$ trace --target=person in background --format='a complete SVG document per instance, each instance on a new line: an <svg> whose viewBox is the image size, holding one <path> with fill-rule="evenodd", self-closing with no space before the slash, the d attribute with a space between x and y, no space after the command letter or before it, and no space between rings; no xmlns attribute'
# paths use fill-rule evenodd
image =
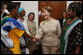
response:
<svg viewBox="0 0 83 55"><path fill-rule="evenodd" d="M20 41L20 39L22 36L33 39L34 38L35 40L35 38L27 34L26 31L24 31L22 26L15 20L19 19L17 17L19 6L17 6L17 3L12 3L14 2L10 3L9 3L7 7L7 10L11 13L7 16L10 18L5 19L5 20L1 28L5 31L6 31L10 34L7 35L12 39L14 43L14 47L9 49L14 53L12 54L21 54Z"/></svg>
<svg viewBox="0 0 83 55"><path fill-rule="evenodd" d="M76 2L73 2L69 4L68 9L67 8L69 18L66 22L63 28L62 27L63 32L62 30L62 35L61 48L61 52L59 53L64 54L81 54L82 50L81 52L82 48L81 50L82 44L82 20L79 18L81 18L82 10L82 5L80 3Z"/></svg>
<svg viewBox="0 0 83 55"><path fill-rule="evenodd" d="M28 25L28 29L31 35L34 36L35 36L37 31L36 27L36 23L34 22L35 16L36 15L32 12L30 12L28 16L27 25Z"/></svg>
<svg viewBox="0 0 83 55"><path fill-rule="evenodd" d="M11 2L7 1L8 2L5 1L0 2L3 3L3 8L4 10L1 17L2 17L2 19L9 14L8 10L5 8L7 8L7 4L12 2L10 1Z"/></svg>
<svg viewBox="0 0 83 55"><path fill-rule="evenodd" d="M62 29L62 27L63 27L65 22L67 19L67 12L66 11L62 11L62 18L59 19L59 21Z"/></svg>
<svg viewBox="0 0 83 55"><path fill-rule="evenodd" d="M61 29L59 21L53 18L52 15L52 8L48 6L47 6L43 8L42 11L42 15L45 20L44 21L40 23L39 30L37 31L39 31L37 35L33 37L37 38L36 39L32 39L34 42L38 39L42 40L41 41L43 54L59 54L60 42L59 36L61 33Z"/></svg>
<svg viewBox="0 0 83 55"><path fill-rule="evenodd" d="M17 19L18 23L24 28L25 32L26 30L23 23L24 19L23 17L25 16L25 12L24 8L19 8L18 15L18 21ZM27 47L26 38L25 37L21 37L20 39L21 43L21 50L22 54L26 54L26 45Z"/></svg>
<svg viewBox="0 0 83 55"><path fill-rule="evenodd" d="M13 54L13 52L9 50L10 49L6 47L2 40L2 36L3 37L1 33L1 54ZM1 3L1 15L2 15L4 10L3 7L3 3ZM2 30L1 28L1 32L2 34ZM2 20L2 17L1 18ZM1 20L1 22L2 22L2 21Z"/></svg>
<svg viewBox="0 0 83 55"><path fill-rule="evenodd" d="M28 30L31 36L35 36L37 32L36 25L35 21L34 23L35 15L33 12L30 12L28 16L27 24L28 28ZM34 41L29 40L29 44L28 48L29 48L31 54L33 54L34 51L38 49L37 45L33 42Z"/></svg>
<svg viewBox="0 0 83 55"><path fill-rule="evenodd" d="M7 8L7 4L4 4L2 1L3 5L3 8L4 10L1 17L3 18L4 17L7 15L6 8Z"/></svg>

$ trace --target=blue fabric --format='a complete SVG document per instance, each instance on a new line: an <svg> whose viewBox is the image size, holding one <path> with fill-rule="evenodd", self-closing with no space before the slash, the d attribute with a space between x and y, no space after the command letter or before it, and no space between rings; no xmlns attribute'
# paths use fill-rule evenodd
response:
<svg viewBox="0 0 83 55"><path fill-rule="evenodd" d="M2 29L5 30L10 29L10 27L13 28L10 26L6 26Z"/></svg>
<svg viewBox="0 0 83 55"><path fill-rule="evenodd" d="M13 23L13 25L19 29L24 30L24 29L14 18L10 18L6 20L5 19L5 23L9 22ZM9 25L4 27L3 29L5 30L9 28L12 29L13 29L12 25L10 23L10 27Z"/></svg>
<svg viewBox="0 0 83 55"><path fill-rule="evenodd" d="M28 43L25 42L26 38L25 40L22 36L20 39L21 43L21 45L25 45L25 46L29 43L27 42ZM24 26L21 20L18 18L18 20L17 20L20 25L22 26L25 31L26 31ZM28 39L27 40L28 42Z"/></svg>
<svg viewBox="0 0 83 55"><path fill-rule="evenodd" d="M21 20L18 18L17 22L18 20L18 22L23 28L25 31L25 28Z"/></svg>
<svg viewBox="0 0 83 55"><path fill-rule="evenodd" d="M19 13L20 15L20 12L25 8L19 8L18 14Z"/></svg>
<svg viewBox="0 0 83 55"><path fill-rule="evenodd" d="M3 33L1 30L1 36L2 34L3 36L2 35L1 38L6 36L9 32L10 30L16 27L17 28L21 30L24 30L24 27L19 24L19 22L17 22L17 20L13 18L9 18L5 20L4 19L4 24L2 25L1 29L2 31L3 29ZM4 45L7 45L8 47L12 47L14 45L12 43L14 42L9 38L10 39L6 38L5 40L6 42L4 43L8 43ZM23 46L26 45L25 40L24 41L23 37L20 38L21 44L22 45L23 43ZM4 41L4 37L3 39L0 39ZM6 31L8 32L5 32ZM9 46L9 45L10 45L11 46Z"/></svg>

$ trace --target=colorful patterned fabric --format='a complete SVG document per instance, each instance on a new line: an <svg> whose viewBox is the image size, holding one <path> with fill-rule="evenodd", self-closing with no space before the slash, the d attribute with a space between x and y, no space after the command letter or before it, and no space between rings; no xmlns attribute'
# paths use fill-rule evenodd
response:
<svg viewBox="0 0 83 55"><path fill-rule="evenodd" d="M82 46L82 23L80 23L76 25L69 36L68 41L66 53L69 54L74 54L76 49L76 46ZM81 49L81 47L79 48ZM81 52L83 51L79 51ZM79 52L79 54L80 54L80 53Z"/></svg>
<svg viewBox="0 0 83 55"><path fill-rule="evenodd" d="M77 15L80 19L80 17L82 14L82 4L77 2L71 2L73 3L69 4L68 9L69 9L76 13L76 17Z"/></svg>
<svg viewBox="0 0 83 55"><path fill-rule="evenodd" d="M75 20L72 24L66 27L66 28L64 27L65 28L65 32L62 33L65 34L63 36L64 36L62 40L62 46L61 46L61 54L65 54L67 49L68 50L67 47L70 45L67 45L69 41L68 39L69 39L69 35L70 35L74 27L75 26L79 23L83 21L79 21L79 19ZM77 23L77 22L79 22ZM73 25L75 25L73 26ZM68 30L70 30L68 31ZM66 35L66 34L68 34ZM74 36L74 37L76 37ZM77 22L76 21L77 21ZM76 23L76 24L75 23ZM67 27L68 27L68 28ZM67 33L68 32L68 33ZM67 35L68 35L68 36Z"/></svg>
<svg viewBox="0 0 83 55"><path fill-rule="evenodd" d="M12 39L8 36L8 32L7 32L2 29L1 30L1 39L4 44L7 48L13 48L14 46Z"/></svg>
<svg viewBox="0 0 83 55"><path fill-rule="evenodd" d="M8 35L12 40L14 43L14 48L9 49L14 53L12 54L20 54L21 53L20 46L20 37L23 35L24 31L23 32L24 28L13 18L7 18L9 19L5 19L1 28L5 31L7 31L9 35Z"/></svg>
<svg viewBox="0 0 83 55"><path fill-rule="evenodd" d="M1 38L1 39L4 44L7 48L13 48L14 46L12 39L8 36L8 32L3 30L1 27ZM1 20L1 26L5 23L5 20L11 18L7 16L5 18Z"/></svg>
<svg viewBox="0 0 83 55"><path fill-rule="evenodd" d="M17 20L19 24L23 27L23 30L25 30L25 28L21 20L18 18L18 20Z"/></svg>
<svg viewBox="0 0 83 55"><path fill-rule="evenodd" d="M9 32L10 39L11 38L13 40L14 44L14 48L9 49L14 53L12 54L21 54L20 43L20 39L24 32L25 31L15 28L13 29Z"/></svg>
<svg viewBox="0 0 83 55"><path fill-rule="evenodd" d="M19 29L24 30L22 26L13 18L8 18L10 19L6 19L4 25L2 27L3 30L7 31L8 28L10 30L16 27Z"/></svg>
<svg viewBox="0 0 83 55"><path fill-rule="evenodd" d="M22 45L23 47L27 45L26 44L24 37L22 36L20 39L21 43L21 47ZM25 30L25 28L21 20L18 18L18 20L17 20L19 24L23 27L23 30Z"/></svg>
<svg viewBox="0 0 83 55"><path fill-rule="evenodd" d="M3 17L5 18L1 20L1 26L4 24L6 19L11 18L7 16L5 17Z"/></svg>

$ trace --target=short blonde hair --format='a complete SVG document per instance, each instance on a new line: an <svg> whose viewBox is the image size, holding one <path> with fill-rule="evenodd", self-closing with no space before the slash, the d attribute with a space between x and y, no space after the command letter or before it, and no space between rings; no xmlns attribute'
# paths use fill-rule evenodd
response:
<svg viewBox="0 0 83 55"><path fill-rule="evenodd" d="M47 6L43 8L42 11L42 13L45 9L46 10L50 13L50 16L52 16L52 8L48 6Z"/></svg>

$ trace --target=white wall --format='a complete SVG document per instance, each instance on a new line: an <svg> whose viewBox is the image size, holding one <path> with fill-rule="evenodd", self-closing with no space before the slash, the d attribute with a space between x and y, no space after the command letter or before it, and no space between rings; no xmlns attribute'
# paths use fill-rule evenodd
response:
<svg viewBox="0 0 83 55"><path fill-rule="evenodd" d="M35 20L33 20L37 23L36 24L38 30L38 1L11 1L14 2L21 2L21 6L19 6L24 8L26 13L24 18L26 19L24 20L28 19L28 15L30 12L34 12L35 14ZM25 24L25 26L26 26L26 25Z"/></svg>
<svg viewBox="0 0 83 55"><path fill-rule="evenodd" d="M66 11L68 7L71 2L75 2L73 1L66 1Z"/></svg>
<svg viewBox="0 0 83 55"><path fill-rule="evenodd" d="M78 1L66 1L66 11L68 7L71 2L80 2Z"/></svg>

